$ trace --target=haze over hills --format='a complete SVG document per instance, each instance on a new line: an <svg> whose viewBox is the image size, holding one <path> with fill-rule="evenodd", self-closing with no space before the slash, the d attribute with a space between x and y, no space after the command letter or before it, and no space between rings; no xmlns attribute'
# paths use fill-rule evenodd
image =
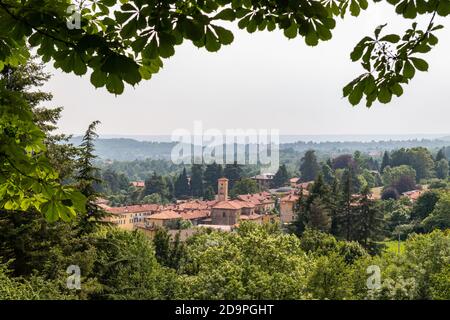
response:
<svg viewBox="0 0 450 320"><path fill-rule="evenodd" d="M374 136L306 136L293 135L291 136L280 136L280 154L282 159L284 155L297 156L308 150L313 149L320 153L330 155L334 155L346 153L352 153L357 150L376 156L380 156L383 152L401 148L424 147L436 151L440 148L445 147L450 145L450 136L440 135L430 135ZM128 161L148 159L170 159L172 150L178 142L171 142L171 136L119 136L105 135L96 140L96 152L100 159L107 160ZM76 145L80 144L81 136L71 138L71 142Z"/></svg>
<svg viewBox="0 0 450 320"><path fill-rule="evenodd" d="M309 142L361 142L384 141L398 141L417 140L428 139L432 140L437 139L439 140L450 141L450 133L445 133L441 134L364 134L360 135L356 134L348 135L333 134L321 135L309 135L287 134L280 134L280 143ZM131 139L144 142L172 142L171 135L132 135L110 134L100 135L100 139Z"/></svg>

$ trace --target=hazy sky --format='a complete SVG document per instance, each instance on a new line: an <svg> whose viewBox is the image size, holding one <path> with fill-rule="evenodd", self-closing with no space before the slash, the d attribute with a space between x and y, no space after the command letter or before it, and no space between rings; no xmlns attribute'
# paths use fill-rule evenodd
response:
<svg viewBox="0 0 450 320"><path fill-rule="evenodd" d="M418 73L401 98L395 98L390 105L375 104L370 110L363 105L353 109L342 96L342 87L362 72L360 64L350 62L349 55L355 45L362 37L373 34L374 27L389 21L385 31L402 33L411 23L397 16L392 6L380 4L371 4L371 8L358 18L348 17L344 20L339 20L331 41L321 43L318 47L307 47L301 37L290 41L279 31L249 34L245 31L235 30L235 40L232 45L223 47L218 53L209 53L186 42L177 48L175 56L165 61L165 67L149 81L145 81L135 88L128 86L122 96L116 97L108 93L105 88L96 90L89 82L89 75L82 78L69 74L63 74L50 68L54 76L46 88L54 93L53 106L64 106L63 118L60 122L61 131L76 134L83 132L91 121L99 119L102 123L99 129L100 134L116 134L139 135L170 134L177 128L192 129L194 120L202 120L205 128L231 129L235 128L280 129L282 134L383 134L450 133L450 85L448 76L450 67L450 28L439 31L440 44L425 57L430 64L430 72ZM426 26L425 19L421 26Z"/></svg>

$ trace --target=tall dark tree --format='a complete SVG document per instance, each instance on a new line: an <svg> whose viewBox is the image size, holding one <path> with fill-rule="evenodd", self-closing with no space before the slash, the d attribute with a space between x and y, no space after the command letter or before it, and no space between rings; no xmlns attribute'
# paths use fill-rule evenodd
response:
<svg viewBox="0 0 450 320"><path fill-rule="evenodd" d="M310 188L308 197L305 197L302 192L299 200L294 209L296 214L296 219L294 224L295 228L295 234L300 235L305 231L306 227L326 232L330 232L331 222L331 211L332 207L330 202L331 198L330 189L328 185L324 182L322 174L319 174L311 188Z"/></svg>
<svg viewBox="0 0 450 320"><path fill-rule="evenodd" d="M102 182L100 192L107 193L111 194L118 193L123 190L127 190L129 186L129 180L123 173L119 173L109 168L101 172L103 173L101 174L102 178Z"/></svg>
<svg viewBox="0 0 450 320"><path fill-rule="evenodd" d="M369 187L365 187L362 191L358 204L357 211L355 219L355 223L357 230L354 240L356 240L362 244L365 248L372 252L375 248L375 242L382 239L382 232L383 216L382 211L377 208L375 201L370 198L371 192Z"/></svg>
<svg viewBox="0 0 450 320"><path fill-rule="evenodd" d="M217 164L215 161L214 163L207 165L204 174L205 186L208 187L212 187L214 191L214 194L216 194L218 190L218 179L222 178L224 174L222 166Z"/></svg>
<svg viewBox="0 0 450 320"><path fill-rule="evenodd" d="M204 177L203 166L198 164L194 164L192 167L191 174L191 178L190 183L192 194L195 197L204 197L205 190L204 185Z"/></svg>
<svg viewBox="0 0 450 320"><path fill-rule="evenodd" d="M436 162L436 177L440 179L446 180L449 176L450 167L449 165L449 161L444 158Z"/></svg>
<svg viewBox="0 0 450 320"><path fill-rule="evenodd" d="M214 200L216 195L212 186L208 186L205 191L204 196L204 200Z"/></svg>
<svg viewBox="0 0 450 320"><path fill-rule="evenodd" d="M436 162L438 162L444 159L447 160L448 160L446 155L445 148L446 147L442 148L438 151L438 152L436 156Z"/></svg>
<svg viewBox="0 0 450 320"><path fill-rule="evenodd" d="M301 160L300 170L301 174L301 180L305 182L310 181L312 181L316 179L319 173L320 169L320 167L314 150L310 150L305 153L305 154Z"/></svg>
<svg viewBox="0 0 450 320"><path fill-rule="evenodd" d="M145 180L145 186L143 190L142 191L142 197L144 197L153 194L158 194L160 195L162 199L170 199L170 193L169 188L164 177L160 176L155 171L149 178Z"/></svg>
<svg viewBox="0 0 450 320"><path fill-rule="evenodd" d="M279 168L272 181L272 187L274 188L278 188L283 186L288 182L289 178L287 170L286 165L282 164Z"/></svg>
<svg viewBox="0 0 450 320"><path fill-rule="evenodd" d="M192 194L190 188L188 177L186 172L186 168L184 168L182 172L178 177L175 182L174 187L175 197L181 199L190 197Z"/></svg>
<svg viewBox="0 0 450 320"><path fill-rule="evenodd" d="M385 168L388 166L391 166L391 161L390 156L388 151L385 151L383 157L382 162L380 168L380 172L383 173Z"/></svg>
<svg viewBox="0 0 450 320"><path fill-rule="evenodd" d="M240 180L243 176L242 167L236 163L236 161L232 164L227 164L225 167L224 171L224 175L229 181L229 188L231 189L233 188L235 183Z"/></svg>
<svg viewBox="0 0 450 320"><path fill-rule="evenodd" d="M308 227L314 230L317 230L328 233L330 231L331 223L330 210L327 205L327 204L323 202L320 198L316 198L309 206L309 210Z"/></svg>
<svg viewBox="0 0 450 320"><path fill-rule="evenodd" d="M78 188L81 192L88 200L86 204L86 213L80 216L80 231L83 233L88 233L93 231L106 215L105 211L100 208L96 203L96 201L99 196L96 190L96 184L100 184L101 182L99 169L95 166L94 162L97 157L95 154L95 140L98 136L96 132L96 128L100 121L94 121L89 126L83 137L81 145L79 147L79 157L76 164L77 172L75 177Z"/></svg>
<svg viewBox="0 0 450 320"><path fill-rule="evenodd" d="M342 185L341 189L342 191L341 196L339 201L338 224L338 228L342 236L349 242L352 238L352 229L354 216L353 205L352 207L353 197L353 183L352 170L346 169L344 173L342 180Z"/></svg>
<svg viewBox="0 0 450 320"><path fill-rule="evenodd" d="M335 179L335 176L333 171L331 167L326 163L325 162L322 166L322 173L324 180L327 184L332 184Z"/></svg>
<svg viewBox="0 0 450 320"><path fill-rule="evenodd" d="M336 176L331 184L330 191L330 195L328 199L329 206L330 212L331 223L330 226L330 233L334 235L334 236L338 236L339 232L339 215L340 193L340 188L339 181L337 177Z"/></svg>
<svg viewBox="0 0 450 320"><path fill-rule="evenodd" d="M295 218L292 225L292 229L293 233L299 237L301 237L305 231L309 222L309 210L307 200L303 192L300 192L299 200L295 203L294 208Z"/></svg>

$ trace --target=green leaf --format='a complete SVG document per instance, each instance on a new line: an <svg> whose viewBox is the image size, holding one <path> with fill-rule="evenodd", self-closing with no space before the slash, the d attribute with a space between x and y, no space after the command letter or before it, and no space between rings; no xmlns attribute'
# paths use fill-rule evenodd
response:
<svg viewBox="0 0 450 320"><path fill-rule="evenodd" d="M393 43L398 43L400 40L401 39L399 35L394 34L390 34L388 35L387 35L381 38L380 41L385 41Z"/></svg>
<svg viewBox="0 0 450 320"><path fill-rule="evenodd" d="M121 37L125 39L131 38L132 37L136 35L137 29L137 18L133 18L135 19L130 20L122 29L120 32Z"/></svg>
<svg viewBox="0 0 450 320"><path fill-rule="evenodd" d="M106 86L109 92L114 94L119 95L123 93L124 89L124 85L122 80L117 75L113 74L110 74L108 78L106 84Z"/></svg>
<svg viewBox="0 0 450 320"><path fill-rule="evenodd" d="M403 94L403 90L402 86L398 83L393 84L390 88L391 92L397 96L398 97L399 97Z"/></svg>
<svg viewBox="0 0 450 320"><path fill-rule="evenodd" d="M214 29L218 37L220 43L224 45L228 45L232 43L234 39L234 36L232 32L222 27L218 26L213 26Z"/></svg>
<svg viewBox="0 0 450 320"><path fill-rule="evenodd" d="M298 33L298 25L294 22L292 22L290 26L284 30L284 34L288 39L292 39L296 37Z"/></svg>
<svg viewBox="0 0 450 320"><path fill-rule="evenodd" d="M106 83L107 79L107 74L99 70L95 70L91 75L91 77L90 79L92 84L97 88L103 87Z"/></svg>
<svg viewBox="0 0 450 320"><path fill-rule="evenodd" d="M450 1L448 0L443 0L439 1L439 4L437 9L437 13L441 16L446 16L450 14Z"/></svg>
<svg viewBox="0 0 450 320"><path fill-rule="evenodd" d="M156 39L154 36L153 38L150 42L144 49L142 52L142 56L143 58L152 60L157 58L159 53L157 40Z"/></svg>
<svg viewBox="0 0 450 320"><path fill-rule="evenodd" d="M376 39L378 39L379 35L383 28L384 28L388 25L386 24L385 24L378 26L375 30L374 34L375 34Z"/></svg>
<svg viewBox="0 0 450 320"><path fill-rule="evenodd" d="M216 15L215 15L213 19L224 20L229 21L233 21L236 19L236 15L234 10L230 8L228 8L223 10Z"/></svg>
<svg viewBox="0 0 450 320"><path fill-rule="evenodd" d="M403 69L403 76L408 79L412 79L414 77L415 73L415 69L411 62L407 61L406 61L404 66Z"/></svg>
<svg viewBox="0 0 450 320"><path fill-rule="evenodd" d="M204 35L204 25L201 24L193 20L187 19L182 23L183 33L184 37L188 39L193 41L197 41L201 39Z"/></svg>
<svg viewBox="0 0 450 320"><path fill-rule="evenodd" d="M311 31L309 32L308 32L305 38L305 41L307 45L311 46L315 46L318 44L318 40L317 33L315 31Z"/></svg>
<svg viewBox="0 0 450 320"><path fill-rule="evenodd" d="M73 59L74 64L73 66L73 70L76 75L84 75L87 71L87 67L84 61L82 60L80 55L76 53L73 53L74 57Z"/></svg>
<svg viewBox="0 0 450 320"><path fill-rule="evenodd" d="M175 53L174 44L175 42L175 38L171 35L165 33L161 33L159 36L159 55L164 58L168 58L174 55Z"/></svg>
<svg viewBox="0 0 450 320"><path fill-rule="evenodd" d="M349 102L354 106L358 105L360 102L363 96L363 86L360 81L360 83L358 83L350 94L348 100L349 98Z"/></svg>
<svg viewBox="0 0 450 320"><path fill-rule="evenodd" d="M350 7L350 11L352 16L358 16L360 13L360 7L356 0L351 0Z"/></svg>
<svg viewBox="0 0 450 320"><path fill-rule="evenodd" d="M410 58L410 59L414 65L416 69L418 69L420 71L428 71L429 66L427 62L424 60L419 58L413 57Z"/></svg>
<svg viewBox="0 0 450 320"><path fill-rule="evenodd" d="M219 50L221 46L220 42L218 40L211 30L209 28L206 33L205 42L205 46L207 50L211 52L215 52Z"/></svg>
<svg viewBox="0 0 450 320"><path fill-rule="evenodd" d="M378 93L378 99L381 103L385 104L390 102L392 99L392 94L388 88L384 86L385 87L381 87Z"/></svg>

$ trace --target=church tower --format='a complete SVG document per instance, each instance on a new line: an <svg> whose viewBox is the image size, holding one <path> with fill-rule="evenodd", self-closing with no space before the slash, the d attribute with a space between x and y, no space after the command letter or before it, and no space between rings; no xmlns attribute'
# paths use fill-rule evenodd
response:
<svg viewBox="0 0 450 320"><path fill-rule="evenodd" d="M218 181L218 201L227 201L228 199L228 179L226 178L220 178Z"/></svg>

